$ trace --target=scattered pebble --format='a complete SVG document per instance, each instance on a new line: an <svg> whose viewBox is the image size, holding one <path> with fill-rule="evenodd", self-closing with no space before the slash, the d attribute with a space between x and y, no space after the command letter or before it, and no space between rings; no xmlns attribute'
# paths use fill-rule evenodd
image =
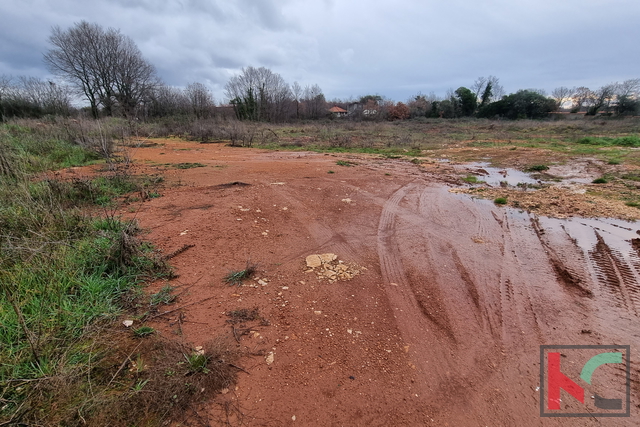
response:
<svg viewBox="0 0 640 427"><path fill-rule="evenodd" d="M354 264L347 265L341 260L337 260L337 255L332 253L327 253L323 254L314 254L306 257L306 265L309 269L304 272L316 272L318 279L328 279L332 283L338 280L350 280L357 275L365 268L359 267Z"/></svg>
<svg viewBox="0 0 640 427"><path fill-rule="evenodd" d="M265 361L267 365L271 365L274 361L274 357L275 357L273 352L269 352L265 358Z"/></svg>

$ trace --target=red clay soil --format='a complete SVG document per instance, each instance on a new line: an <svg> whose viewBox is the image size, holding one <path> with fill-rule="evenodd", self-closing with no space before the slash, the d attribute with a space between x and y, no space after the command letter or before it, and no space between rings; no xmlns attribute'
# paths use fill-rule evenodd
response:
<svg viewBox="0 0 640 427"><path fill-rule="evenodd" d="M197 346L223 334L253 355L241 359L238 385L199 413L213 425L229 421L233 425L262 426L389 426L432 425L437 426L638 425L640 317L640 260L631 242L640 226L624 221L540 218L486 201L448 192L446 183L454 178L406 161L302 152L278 152L163 139L159 145L136 149L131 156L151 172L163 169L167 184L160 197L127 206L122 214L136 218L150 240L167 255L194 244L170 260L180 278L170 281L181 294L177 303L161 308L160 312L186 306L161 318L155 326L167 336ZM540 345L631 345L631 418L544 418L540 416L540 349ZM563 351L561 370L586 388L584 406L563 390L562 411L598 413L591 396L613 397L624 396L624 368L608 364L591 387L579 379L580 369L592 354ZM352 280L331 282L307 271L305 256L332 252L345 263L363 268ZM229 271L243 269L248 260L259 264L257 275L240 286L230 286L223 282ZM230 325L228 312L257 307L264 320ZM177 170L166 163L201 163L204 167ZM335 164L340 159L356 162L352 167ZM158 290L165 283L154 283L148 292Z"/></svg>

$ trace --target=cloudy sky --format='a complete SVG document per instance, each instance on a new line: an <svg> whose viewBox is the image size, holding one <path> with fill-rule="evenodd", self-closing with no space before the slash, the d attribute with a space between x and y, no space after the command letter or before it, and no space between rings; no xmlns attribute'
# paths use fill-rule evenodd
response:
<svg viewBox="0 0 640 427"><path fill-rule="evenodd" d="M402 102L418 93L445 96L447 89L470 86L478 76L496 75L508 93L527 88L551 90L559 86L587 86L594 89L607 83L640 77L640 0L301 0L22 0L18 1L0 0L0 75L48 77L41 55L49 49L48 38L54 25L65 29L82 20L117 29L134 40L146 58L155 65L161 78L169 85L183 86L191 82L201 82L210 87L217 101L224 101L224 84L245 66L264 66L282 75L288 83L319 84L328 99L357 97L367 94L377 94Z"/></svg>

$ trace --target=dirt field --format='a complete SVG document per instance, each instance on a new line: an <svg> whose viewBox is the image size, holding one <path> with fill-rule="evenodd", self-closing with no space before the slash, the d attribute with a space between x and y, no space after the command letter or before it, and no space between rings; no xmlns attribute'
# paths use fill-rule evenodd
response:
<svg viewBox="0 0 640 427"><path fill-rule="evenodd" d="M432 425L437 426L638 425L640 365L636 362L640 341L640 266L637 224L616 219L543 217L449 190L463 185L453 165L375 158L371 156L269 151L169 140L131 152L139 171L164 174L167 183L160 197L127 205L121 214L138 220L150 241L171 257L179 277L171 282L181 293L178 302L160 311L177 309L154 325L166 335L197 346L223 333L252 354L243 359L237 387L221 396L200 416L237 425L260 426L353 426ZM540 418L540 349L542 345L614 344L631 346L631 418ZM340 281L307 266L307 255L334 253L333 270L353 272ZM243 269L249 260L258 264L257 274L241 286L228 286L223 280L230 270ZM228 323L232 311L257 308L261 318ZM620 393L619 373L614 369L606 381L601 395ZM197 163L203 166L179 170L171 165ZM563 407L579 406L564 392ZM585 405L588 411L597 412L589 394ZM166 283L153 283L148 291L154 292ZM563 365L562 370L570 374L575 367ZM339 166L338 159L356 164Z"/></svg>

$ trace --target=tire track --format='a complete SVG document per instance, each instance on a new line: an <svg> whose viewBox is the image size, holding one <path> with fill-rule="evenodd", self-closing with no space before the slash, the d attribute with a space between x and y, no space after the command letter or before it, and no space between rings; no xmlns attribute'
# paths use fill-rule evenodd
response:
<svg viewBox="0 0 640 427"><path fill-rule="evenodd" d="M593 293L589 288L581 274L577 272L563 262L562 257L549 242L545 236L545 232L537 218L531 218L531 223L535 232L547 255L549 261L554 271L559 282L563 284L565 288L583 297L593 298ZM571 241L570 236L568 236Z"/></svg>
<svg viewBox="0 0 640 427"><path fill-rule="evenodd" d="M359 254L363 253L362 243L358 240L351 241L341 234L321 222L320 220L309 222L307 218L315 218L319 214L295 198L290 196L286 191L278 188L273 188L272 191L285 200L287 205L291 207L289 211L308 231L316 243L316 250L320 252L329 251L337 253L340 257L352 260L360 260ZM293 254L287 261L298 258L300 254ZM354 244L359 247L354 249Z"/></svg>
<svg viewBox="0 0 640 427"><path fill-rule="evenodd" d="M638 316L640 311L640 288L638 284L640 281L637 273L624 260L621 254L617 251L610 248L606 243L600 233L594 230L597 240L595 247L588 253L594 264L594 268L598 282L606 290L606 294L611 298L617 307L622 308L629 313Z"/></svg>
<svg viewBox="0 0 640 427"><path fill-rule="evenodd" d="M427 301L422 297L418 298L408 278L401 260L400 252L394 240L396 216L399 212L399 205L408 193L416 188L416 184L412 183L396 191L384 204L380 217L378 229L378 250L381 272L388 298L392 307L400 309L397 319L402 332L408 335L409 341L415 342L424 340L425 335L417 335L420 331L425 333L434 328L449 341L455 342L455 338L447 319L445 310L433 308L440 305L438 295L430 295L432 301Z"/></svg>
<svg viewBox="0 0 640 427"><path fill-rule="evenodd" d="M535 248L522 244L530 239L531 234L525 226L529 218L512 213L501 218L501 227L509 232L504 233L503 246L503 261L500 273L500 295L502 331L502 339L505 345L516 346L522 345L523 331L533 331L538 342L544 342L544 335L537 311L531 280L540 281L545 277L543 271L537 271L538 263L531 263ZM535 274L528 269L536 268ZM525 260L525 265L519 260Z"/></svg>

